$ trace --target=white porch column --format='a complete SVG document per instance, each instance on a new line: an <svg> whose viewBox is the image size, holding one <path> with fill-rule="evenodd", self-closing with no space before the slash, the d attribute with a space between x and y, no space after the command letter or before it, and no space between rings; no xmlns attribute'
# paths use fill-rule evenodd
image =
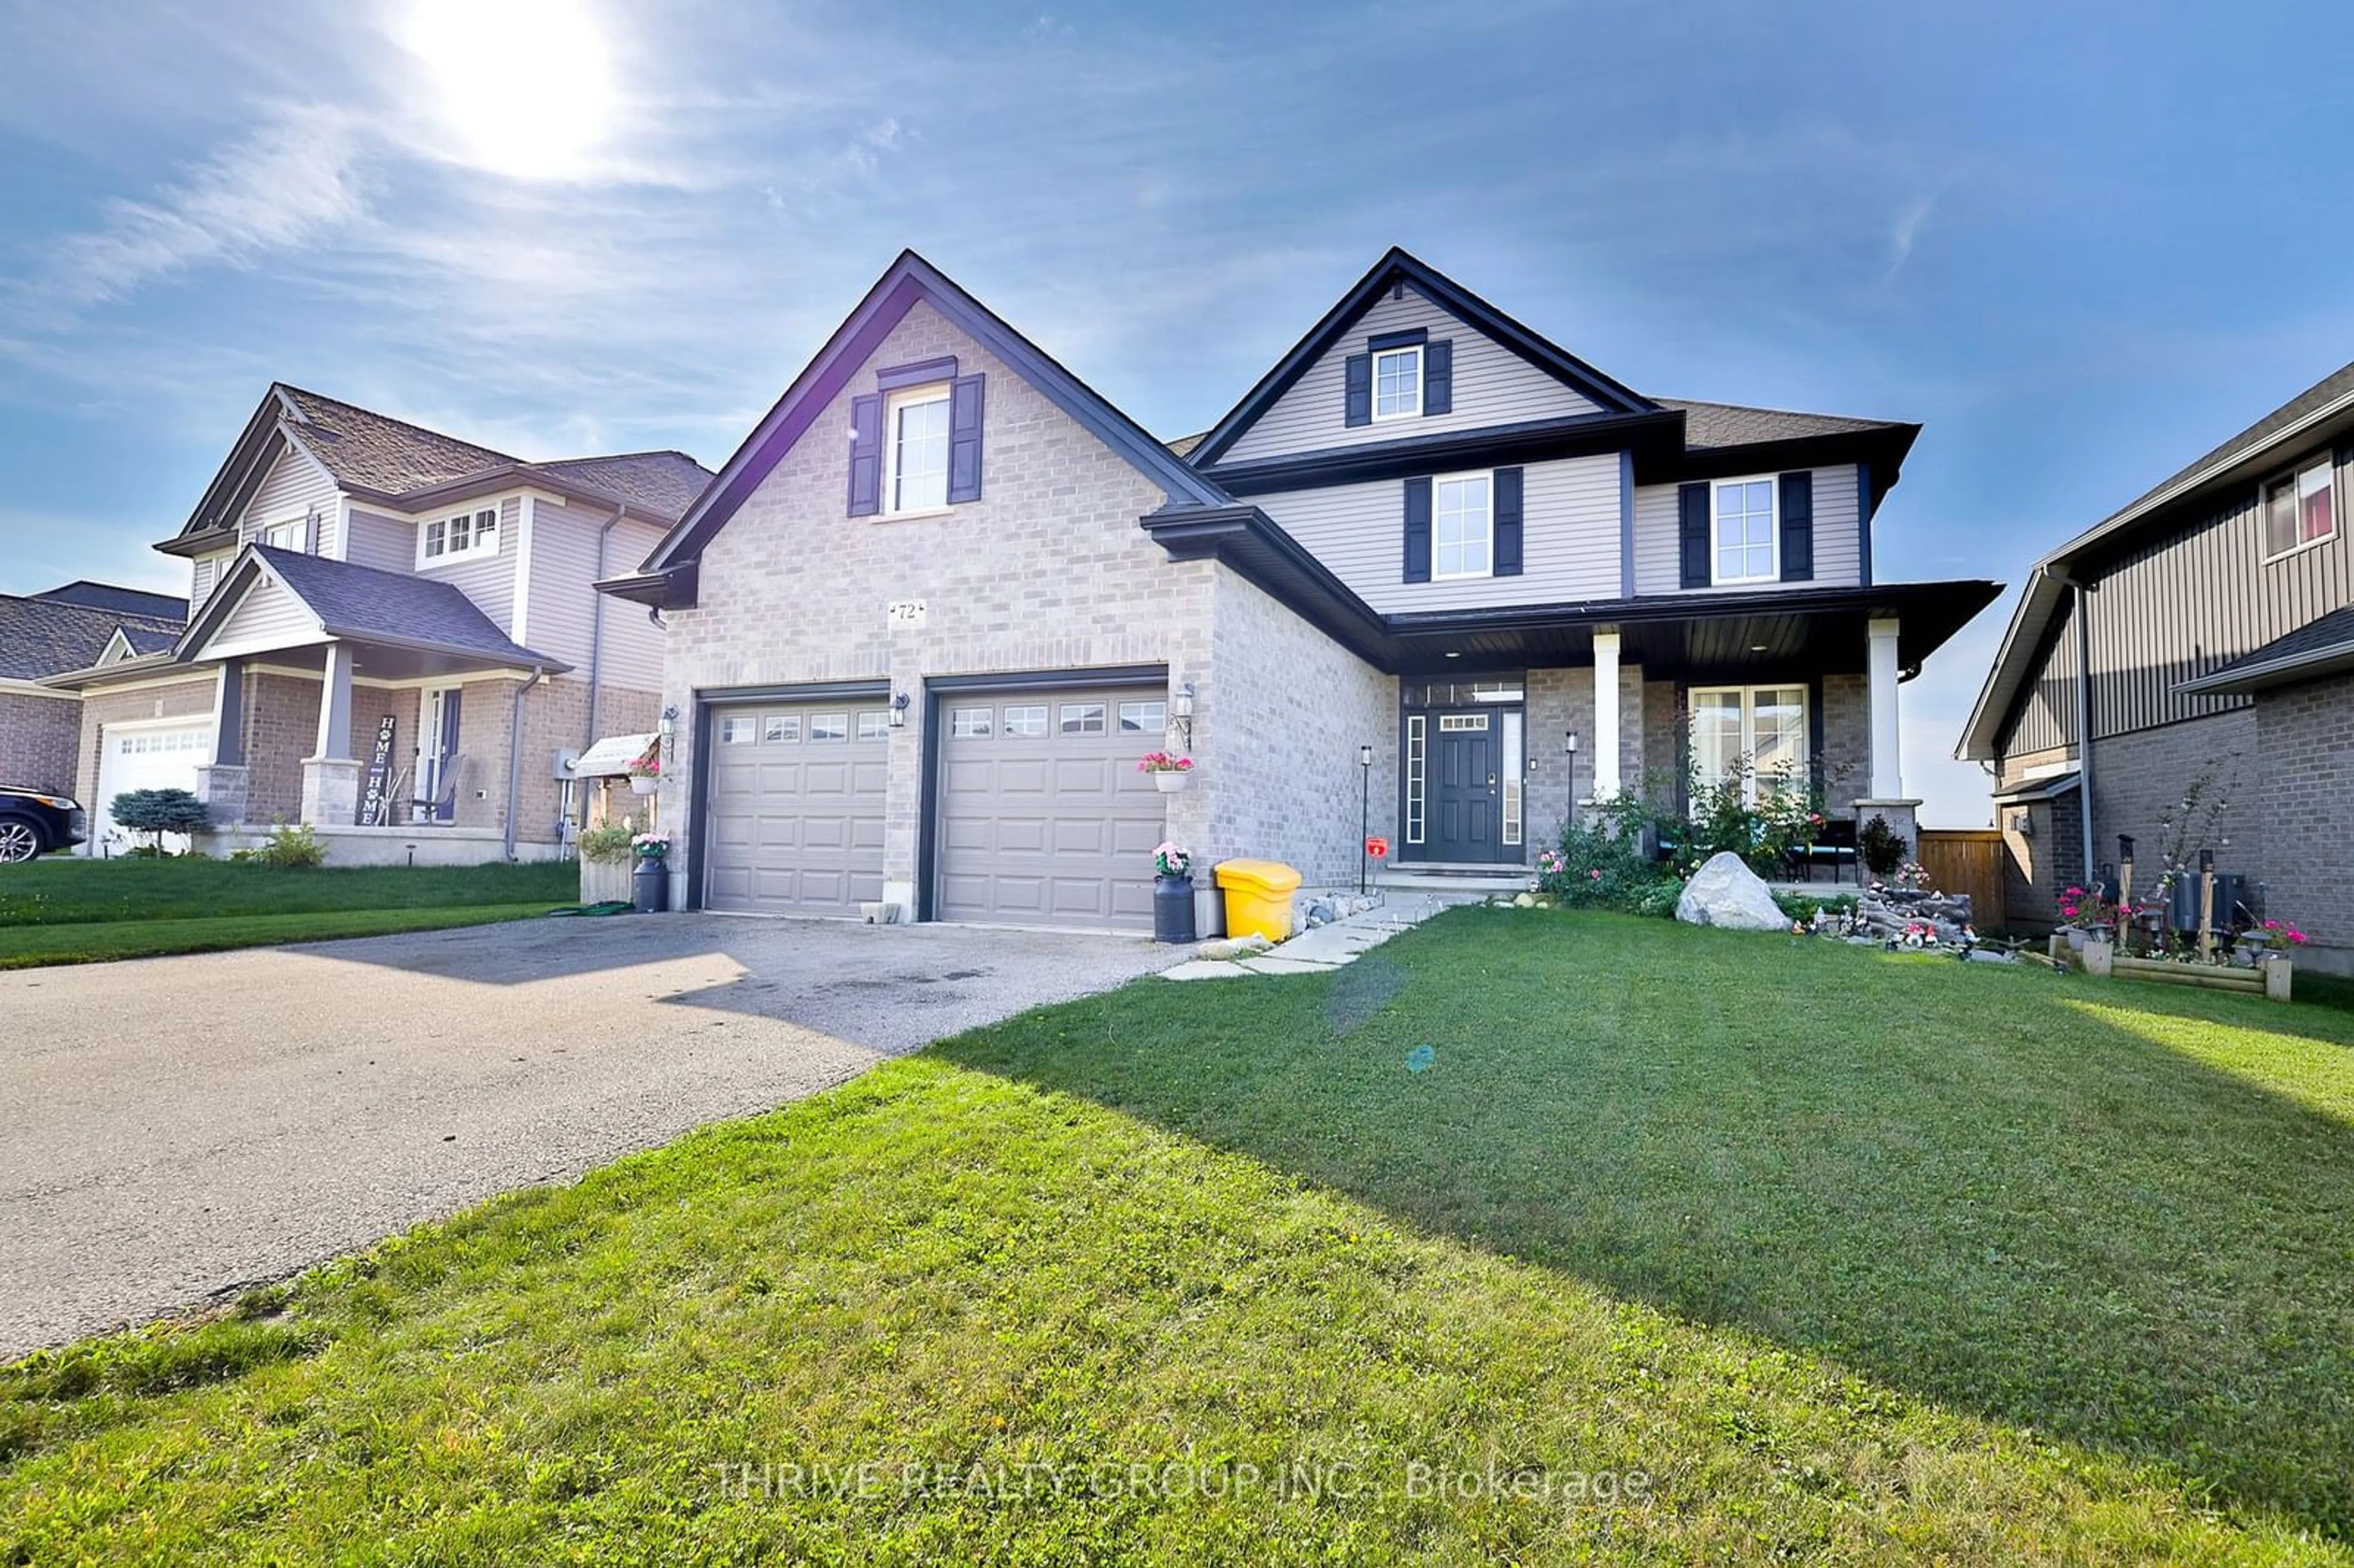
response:
<svg viewBox="0 0 2354 1568"><path fill-rule="evenodd" d="M1905 798L1902 779L1899 711L1899 621L1894 619L1874 619L1868 625L1868 683L1870 723L1870 797L1880 800L1894 800Z"/></svg>
<svg viewBox="0 0 2354 1568"><path fill-rule="evenodd" d="M1592 798L1599 802L1621 792L1619 675L1621 635L1615 630L1596 632L1594 637L1595 728L1592 750L1594 772Z"/></svg>
<svg viewBox="0 0 2354 1568"><path fill-rule="evenodd" d="M302 762L302 819L306 823L319 826L351 824L358 819L360 762L352 755L351 723L353 653L349 644L333 641L326 646L315 754Z"/></svg>

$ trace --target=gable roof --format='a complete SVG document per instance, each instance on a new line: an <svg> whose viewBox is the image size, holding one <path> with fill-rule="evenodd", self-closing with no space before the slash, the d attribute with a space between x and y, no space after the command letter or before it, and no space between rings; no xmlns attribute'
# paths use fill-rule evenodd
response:
<svg viewBox="0 0 2354 1568"><path fill-rule="evenodd" d="M1657 404L1575 356L1403 249L1394 246L1189 450L1188 461L1198 467L1212 464L1341 339L1388 288L1401 281L1612 414L1657 413Z"/></svg>
<svg viewBox="0 0 2354 1568"><path fill-rule="evenodd" d="M2346 606L2325 615L2197 679L2179 684L2175 690L2190 694L2247 694L2272 687L2317 679L2354 668L2354 606Z"/></svg>
<svg viewBox="0 0 2354 1568"><path fill-rule="evenodd" d="M655 604L691 602L692 578L703 550L918 300L928 303L1162 490L1172 503L1214 506L1228 500L1214 483L1193 470L1118 408L911 249L894 260L650 556L640 572L606 585L616 595Z"/></svg>
<svg viewBox="0 0 2354 1568"><path fill-rule="evenodd" d="M166 647L176 637L181 624L177 618L131 616L106 608L60 600L48 594L34 596L0 596L0 679L32 681L95 664L120 631L139 650L143 641L150 652L159 641Z"/></svg>
<svg viewBox="0 0 2354 1568"><path fill-rule="evenodd" d="M1956 755L1966 759L1991 759L1999 735L2040 661L2041 647L2063 609L2069 575L2183 519L2185 508L2253 481L2273 465L2295 455L2292 449L2354 432L2354 364L2348 364L2176 471L2105 519L2042 556L2031 569L2002 641L1956 747ZM2226 674L2220 669L2204 679L2211 681ZM2243 666L2259 654L2237 662Z"/></svg>
<svg viewBox="0 0 2354 1568"><path fill-rule="evenodd" d="M327 636L560 672L572 667L512 641L472 601L449 581L384 570L260 545L249 545L234 564L175 646L180 661L196 660L264 571L312 612Z"/></svg>
<svg viewBox="0 0 2354 1568"><path fill-rule="evenodd" d="M234 543L234 524L281 451L292 446L316 461L341 490L387 502L405 510L502 485L541 483L562 493L634 509L654 521L671 522L684 511L712 476L690 457L673 450L628 453L535 462L282 383L273 383L178 535L156 547L173 554L196 554Z"/></svg>
<svg viewBox="0 0 2354 1568"><path fill-rule="evenodd" d="M81 606L139 617L185 622L189 608L186 599L88 580L80 579L30 597L56 603Z"/></svg>
<svg viewBox="0 0 2354 1568"><path fill-rule="evenodd" d="M1685 443L1688 450L1702 450L1912 429L1902 422L1663 397L1656 399L1661 408L1686 413Z"/></svg>

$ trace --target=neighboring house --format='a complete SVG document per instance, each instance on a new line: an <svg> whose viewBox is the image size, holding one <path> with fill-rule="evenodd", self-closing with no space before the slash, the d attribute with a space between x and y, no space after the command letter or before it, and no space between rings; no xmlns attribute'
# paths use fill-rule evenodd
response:
<svg viewBox="0 0 2354 1568"><path fill-rule="evenodd" d="M2354 970L2354 886L2346 880L2347 809L2354 800L2354 560L2347 540L2348 465L2354 462L2354 365L2349 365L2189 465L2103 522L2041 558L2028 582L1956 753L1993 767L1997 811L2010 859L2010 908L2048 922L2059 917L2053 894L2115 865L2119 833L2136 838L2137 881L2147 888L2168 849L2213 851L2217 868L2262 883L2268 913L2297 922L2317 938L2307 961ZM2205 802L2186 818L2179 802L2197 785ZM2090 706L2090 763L2080 740Z"/></svg>
<svg viewBox="0 0 2354 1568"><path fill-rule="evenodd" d="M52 683L83 697L77 789L93 804L93 853L104 850L107 802L126 788L192 788L228 831L213 847L249 841L278 821L313 824L336 861L468 862L557 854L578 810L562 762L603 732L651 730L658 711L663 634L647 618L593 591L594 581L646 553L710 478L692 459L668 450L534 463L281 384L271 387L182 531L155 547L190 563L192 616L172 646L94 663Z"/></svg>
<svg viewBox="0 0 2354 1568"><path fill-rule="evenodd" d="M682 715L663 783L666 821L685 826L674 894L713 909L839 914L881 900L918 917L1128 927L1149 925L1151 848L1172 837L1202 857L1269 856L1329 884L1357 876L1362 801L1406 865L1522 868L1579 801L1679 768L1680 714L1691 713L1701 769L1721 775L1747 754L1826 778L1841 815L1880 811L1912 831L1898 764L1898 683L1999 591L1992 582L1882 584L1872 574L1872 522L1917 432L1911 425L1649 398L1593 369L1402 251L1391 251L1198 443L1165 447L912 252L893 263L641 569L607 588L661 609L670 629L663 695ZM1136 759L1171 746L1199 763L1184 793L1158 794Z"/></svg>
<svg viewBox="0 0 2354 1568"><path fill-rule="evenodd" d="M109 658L133 657L170 648L186 625L186 600L105 584L78 581L40 594L0 597L0 782L69 796L76 788L82 706L78 694L41 683L48 677L92 665Z"/></svg>

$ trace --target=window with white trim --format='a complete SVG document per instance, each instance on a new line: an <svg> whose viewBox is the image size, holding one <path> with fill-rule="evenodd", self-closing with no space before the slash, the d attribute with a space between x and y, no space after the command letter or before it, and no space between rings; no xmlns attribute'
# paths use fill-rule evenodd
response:
<svg viewBox="0 0 2354 1568"><path fill-rule="evenodd" d="M857 714L857 737L862 743L888 739L889 717L887 710L864 710Z"/></svg>
<svg viewBox="0 0 2354 1568"><path fill-rule="evenodd" d="M722 745L748 744L756 740L756 727L754 719L748 715L726 715L719 720L718 739Z"/></svg>
<svg viewBox="0 0 2354 1568"><path fill-rule="evenodd" d="M428 522L423 526L420 554L421 560L445 560L451 557L493 554L498 551L499 511L493 507Z"/></svg>
<svg viewBox="0 0 2354 1568"><path fill-rule="evenodd" d="M951 392L946 384L896 391L886 398L885 413L885 512L900 514L945 508L947 504Z"/></svg>
<svg viewBox="0 0 2354 1568"><path fill-rule="evenodd" d="M763 718L761 738L764 743L783 744L799 743L801 734L801 722L799 715L773 715Z"/></svg>
<svg viewBox="0 0 2354 1568"><path fill-rule="evenodd" d="M2264 493L2264 546L2266 558L2282 556L2332 537L2337 530L2338 503L2333 461L2327 455L2266 485Z"/></svg>
<svg viewBox="0 0 2354 1568"><path fill-rule="evenodd" d="M1104 734L1108 732L1106 704L1098 702L1063 704L1059 716L1059 732L1065 735Z"/></svg>
<svg viewBox="0 0 2354 1568"><path fill-rule="evenodd" d="M1776 482L1769 477L1715 482L1712 487L1712 583L1721 585L1778 580L1777 531L1775 515Z"/></svg>
<svg viewBox="0 0 2354 1568"><path fill-rule="evenodd" d="M1421 414L1423 376L1421 346L1411 346L1376 351L1373 355L1373 418L1376 420L1417 417Z"/></svg>
<svg viewBox="0 0 2354 1568"><path fill-rule="evenodd" d="M1433 481L1433 580L1490 576L1492 565L1492 474L1480 473L1437 478Z"/></svg>
<svg viewBox="0 0 2354 1568"><path fill-rule="evenodd" d="M992 730L992 710L988 707L958 707L950 711L950 736L957 738L974 738L989 736Z"/></svg>
<svg viewBox="0 0 2354 1568"><path fill-rule="evenodd" d="M1003 711L1003 734L1014 737L1039 737L1048 734L1048 708L1044 705L1019 705L1007 706Z"/></svg>
<svg viewBox="0 0 2354 1568"><path fill-rule="evenodd" d="M1119 726L1121 733L1153 734L1163 733L1167 730L1166 704L1161 701L1121 702L1119 705Z"/></svg>
<svg viewBox="0 0 2354 1568"><path fill-rule="evenodd" d="M308 519L298 519L270 526L262 531L257 542L276 548L298 552L306 551L309 538Z"/></svg>
<svg viewBox="0 0 2354 1568"><path fill-rule="evenodd" d="M1695 689L1690 694L1691 740L1694 779L1702 786L1721 785L1740 771L1744 800L1754 805L1762 791L1769 796L1783 788L1805 789L1809 779L1808 693L1803 684Z"/></svg>
<svg viewBox="0 0 2354 1568"><path fill-rule="evenodd" d="M850 716L845 713L813 713L809 717L807 733L810 743L847 742L850 735Z"/></svg>

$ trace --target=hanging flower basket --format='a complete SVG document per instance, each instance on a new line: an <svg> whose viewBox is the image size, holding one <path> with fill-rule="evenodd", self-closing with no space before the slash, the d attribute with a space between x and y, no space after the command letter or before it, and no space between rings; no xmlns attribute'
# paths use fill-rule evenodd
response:
<svg viewBox="0 0 2354 1568"><path fill-rule="evenodd" d="M629 782L633 792L640 796L652 796L657 793L660 785L661 763L658 754L651 753L630 764L628 770Z"/></svg>
<svg viewBox="0 0 2354 1568"><path fill-rule="evenodd" d="M1150 775L1158 789L1164 794L1181 792L1187 787L1195 762L1189 757L1161 751L1146 753L1138 764L1138 770Z"/></svg>

